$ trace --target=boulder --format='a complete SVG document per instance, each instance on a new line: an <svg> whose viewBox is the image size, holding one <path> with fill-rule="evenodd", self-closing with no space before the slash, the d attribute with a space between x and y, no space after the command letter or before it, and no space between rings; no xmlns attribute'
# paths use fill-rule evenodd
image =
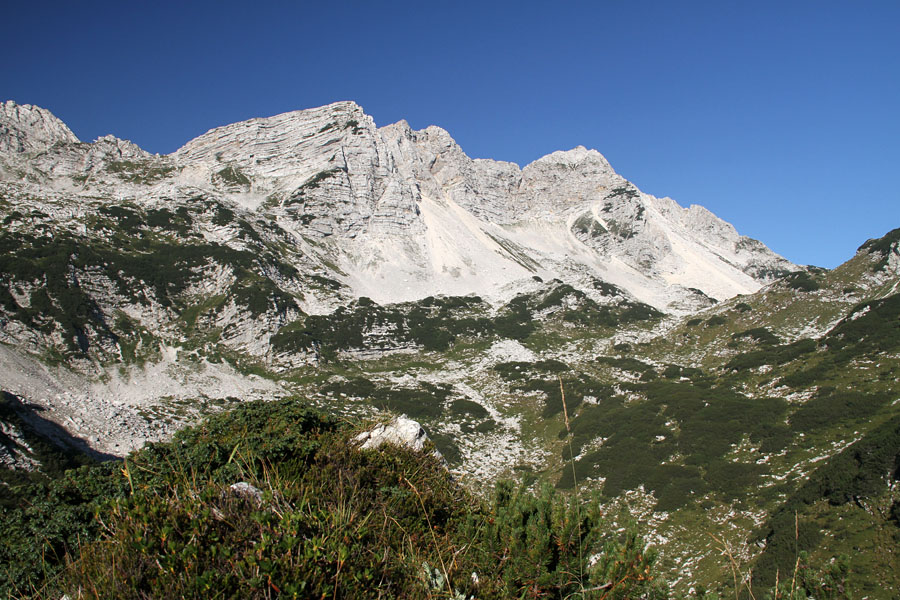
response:
<svg viewBox="0 0 900 600"><path fill-rule="evenodd" d="M377 426L356 436L355 442L359 444L359 449L375 449L386 443L399 447L407 448L417 452L424 451L426 442L430 439L424 429L418 422L406 417L398 417L388 422ZM437 449L433 449L432 454L446 465L446 461Z"/></svg>

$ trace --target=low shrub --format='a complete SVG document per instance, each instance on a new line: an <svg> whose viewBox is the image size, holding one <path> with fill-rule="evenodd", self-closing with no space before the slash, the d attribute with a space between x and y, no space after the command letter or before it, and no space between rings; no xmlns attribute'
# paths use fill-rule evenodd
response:
<svg viewBox="0 0 900 600"><path fill-rule="evenodd" d="M821 284L808 272L804 271L799 271L783 276L782 280L788 288L803 292L810 292L815 291L821 288Z"/></svg>
<svg viewBox="0 0 900 600"><path fill-rule="evenodd" d="M808 433L838 423L848 423L866 421L888 402L893 399L893 395L886 393L869 393L854 391L836 391L832 389L822 390L801 406L792 414L789 420L791 428L797 431Z"/></svg>
<svg viewBox="0 0 900 600"><path fill-rule="evenodd" d="M622 397L598 394L598 404L584 406L572 420L572 453L579 457L575 464L575 476L579 479L604 477L602 494L609 498L642 485L657 497L657 510L674 510L710 491L728 498L735 498L753 484L767 470L764 465L727 465L723 462L733 447L746 437L764 452L778 451L791 440L791 432L783 423L788 403L778 398L748 398L728 388L658 379L619 386L639 393L646 399L627 401ZM557 485L565 489L574 487L573 473L566 469ZM601 447L582 454L583 446L598 438L605 439ZM683 457L682 464L666 464L673 455ZM571 458L567 447L563 454L565 461ZM565 391L569 399L569 384Z"/></svg>
<svg viewBox="0 0 900 600"><path fill-rule="evenodd" d="M764 365L778 365L785 364L803 355L814 352L817 347L816 341L811 339L802 339L790 344L778 345L764 349L756 350L736 355L726 363L725 368L740 371L755 368Z"/></svg>
<svg viewBox="0 0 900 600"><path fill-rule="evenodd" d="M780 339L766 327L759 327L732 334L732 340L736 342L743 340L749 339L764 345L776 345L780 343Z"/></svg>

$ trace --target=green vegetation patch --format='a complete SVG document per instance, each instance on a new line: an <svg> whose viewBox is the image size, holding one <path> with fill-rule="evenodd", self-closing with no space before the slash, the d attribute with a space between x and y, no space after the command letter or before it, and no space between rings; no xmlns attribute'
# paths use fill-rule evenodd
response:
<svg viewBox="0 0 900 600"><path fill-rule="evenodd" d="M308 276L310 280L319 285L320 287L328 289L337 291L344 287L342 283L328 277L313 274Z"/></svg>
<svg viewBox="0 0 900 600"><path fill-rule="evenodd" d="M495 318L486 323L488 331L500 338L514 339L522 341L526 339L537 330L537 325L534 321L532 311L529 305L529 299L527 295L519 295L512 299Z"/></svg>
<svg viewBox="0 0 900 600"><path fill-rule="evenodd" d="M674 364L667 364L661 375L667 379L679 379L686 378L696 382L703 381L707 377L701 369Z"/></svg>
<svg viewBox="0 0 900 600"><path fill-rule="evenodd" d="M725 366L725 368L741 371L759 367L763 365L783 365L804 355L814 352L817 347L816 340L804 339L785 345L779 345L768 348L751 351L734 356Z"/></svg>
<svg viewBox="0 0 900 600"><path fill-rule="evenodd" d="M706 327L716 327L724 325L727 323L727 319L721 315L715 315L711 317L706 321Z"/></svg>
<svg viewBox="0 0 900 600"><path fill-rule="evenodd" d="M30 501L0 514L4 535L0 545L0 593L7 595L78 596L78 590L89 590L98 597L260 598L285 597L409 598L442 597L510 598L529 590L539 597L569 597L588 587L607 593L603 598L662 597L665 588L655 577L654 552L632 531L612 534L595 501L583 503L545 487L535 491L503 483L485 500L470 496L429 453L418 453L390 446L360 452L351 441L362 427L312 412L295 399L269 403L251 402L178 433L171 443L150 445L121 463L86 467L21 491ZM240 480L262 491L259 499L229 489Z"/></svg>
<svg viewBox="0 0 900 600"><path fill-rule="evenodd" d="M228 185L237 186L249 186L251 183L250 179L236 166L228 166L216 173L217 178Z"/></svg>
<svg viewBox="0 0 900 600"><path fill-rule="evenodd" d="M271 279L257 275L249 270L239 273L240 277L230 288L231 296L236 303L246 308L254 318L270 311L274 311L281 314L285 314L291 311L299 312L299 307L294 296L284 291L275 284Z"/></svg>
<svg viewBox="0 0 900 600"><path fill-rule="evenodd" d="M461 336L487 335L491 330L491 322L481 315L489 308L480 298L472 296L452 298L426 298L419 302L387 306L380 306L364 296L348 307L340 307L328 315L309 315L300 323L287 324L272 337L273 348L281 352L299 352L317 349L325 360L334 360L340 351L374 347L397 348L409 343L433 351L446 350Z"/></svg>
<svg viewBox="0 0 900 600"><path fill-rule="evenodd" d="M145 225L144 219L137 209L131 208L125 205L109 205L100 207L98 212L112 219L116 228L127 233L132 234L136 233L139 229Z"/></svg>
<svg viewBox="0 0 900 600"><path fill-rule="evenodd" d="M733 341L738 343L744 340L750 340L760 344L773 346L779 344L781 340L765 326L755 328L735 333L731 336Z"/></svg>
<svg viewBox="0 0 900 600"><path fill-rule="evenodd" d="M807 401L790 416L790 424L793 430L807 433L837 424L846 424L864 422L874 415L886 404L895 398L891 393L860 392L853 390L845 391L826 386L818 390L815 396Z"/></svg>
<svg viewBox="0 0 900 600"><path fill-rule="evenodd" d="M652 365L631 357L617 357L599 356L595 359L598 364L605 365L624 371L634 373L640 375L642 379L651 380L657 378L657 373L655 369Z"/></svg>
<svg viewBox="0 0 900 600"><path fill-rule="evenodd" d="M483 418L489 415L488 411L480 404L468 399L457 399L450 404L449 411L452 414L462 416L468 416L476 418Z"/></svg>
<svg viewBox="0 0 900 600"><path fill-rule="evenodd" d="M872 356L883 353L893 352L900 349L900 293L886 298L860 304L824 337L823 342L830 350L838 352L835 361L842 362L853 357Z"/></svg>
<svg viewBox="0 0 900 600"><path fill-rule="evenodd" d="M495 370L507 381L511 383L511 389L523 392L540 392L545 400L541 418L552 418L564 412L563 395L565 395L565 408L569 414L574 414L575 409L583 402L585 397L600 398L612 395L612 386L600 382L585 374L564 374L570 369L565 364L554 360L546 360L533 363L501 363L495 366Z"/></svg>
<svg viewBox="0 0 900 600"><path fill-rule="evenodd" d="M630 199L637 198L639 195L637 188L630 184L628 184L612 189L608 195L607 198L621 197Z"/></svg>
<svg viewBox="0 0 900 600"><path fill-rule="evenodd" d="M354 135L360 134L364 130L359 127L359 122L355 119L350 119L344 124L343 129L351 129Z"/></svg>
<svg viewBox="0 0 900 600"><path fill-rule="evenodd" d="M184 239L177 241L156 234L145 228L152 227L178 231L191 225L190 214L182 209L173 212L163 209L143 213L132 207L112 205L100 207L98 225L112 229L115 233L106 240L89 239L61 231L45 236L9 231L0 232L0 305L10 317L46 333L60 330L70 352L85 353L101 339L118 344L118 333L109 326L110 315L104 314L91 292L82 287L82 281L89 278L108 281L122 295L131 301L147 305L155 301L164 307L178 309L184 304L183 293L201 277L204 269L214 264L230 267L236 278L228 295L256 316L267 311L299 310L294 297L283 291L269 278L257 273L274 272L286 279L297 278L297 270L270 253L231 249L227 246ZM12 293L14 289L33 289L28 304L20 305Z"/></svg>
<svg viewBox="0 0 900 600"><path fill-rule="evenodd" d="M109 172L114 174L120 179L127 182L138 184L147 184L156 182L164 178L174 171L175 167L162 164L156 164L150 161L112 161L107 164L106 169Z"/></svg>
<svg viewBox="0 0 900 600"><path fill-rule="evenodd" d="M855 360L869 360L900 351L900 293L885 298L857 305L843 320L818 341L820 361L804 370L784 376L783 381L788 386L799 388L817 385L827 381Z"/></svg>
<svg viewBox="0 0 900 600"><path fill-rule="evenodd" d="M648 383L626 384L627 388L644 396L645 400L629 401L613 395L601 396L597 404L584 407L573 420L573 453L578 456L586 444L597 438L606 439L598 449L589 451L575 461L575 474L579 479L604 477L603 494L610 498L642 484L657 497L659 510L673 510L709 492L715 492L727 499L737 498L756 482L766 468L762 465L732 462L725 457L747 436L751 442L759 444L761 452L778 451L790 441L792 432L782 423L788 406L784 400L772 398L750 399L728 388L656 380ZM572 486L572 473L566 469L558 485L565 488Z"/></svg>
<svg viewBox="0 0 900 600"><path fill-rule="evenodd" d="M600 292L602 296L612 297L625 295L622 289L615 285L598 279L593 279L592 283L592 287Z"/></svg>
<svg viewBox="0 0 900 600"><path fill-rule="evenodd" d="M227 226L235 221L235 213L230 209L218 203L215 207L216 211L212 219L212 224L219 226Z"/></svg>
<svg viewBox="0 0 900 600"><path fill-rule="evenodd" d="M566 364L554 359L547 359L534 362L515 361L498 363L493 368L502 378L508 381L519 381L528 379L536 374L551 374L562 373L570 369Z"/></svg>
<svg viewBox="0 0 900 600"><path fill-rule="evenodd" d="M549 380L535 379L517 387L522 391L529 392L542 392L545 397L544 407L541 414L546 419L562 414L565 410L572 414L582 403L585 397L602 398L612 394L612 387L583 374L577 376L563 377L561 381L557 379ZM562 403L565 399L565 407Z"/></svg>
<svg viewBox="0 0 900 600"><path fill-rule="evenodd" d="M416 388L379 385L372 381L363 377L354 377L349 380L329 383L321 387L322 393L340 397L363 399L371 406L397 414L403 414L416 420L438 420L444 413L444 404L451 395L451 387L444 384L434 384L427 382L420 382Z"/></svg>
<svg viewBox="0 0 900 600"><path fill-rule="evenodd" d="M179 207L174 213L167 208L153 209L147 210L146 217L144 222L147 227L164 231L171 232L181 237L187 237L191 232L191 228L193 224L193 219L186 207Z"/></svg>
<svg viewBox="0 0 900 600"><path fill-rule="evenodd" d="M118 311L114 323L114 328L117 333L117 340L121 355L121 360L126 364L135 364L142 367L148 359L155 359L159 354L159 341L149 330L133 320L124 313Z"/></svg>
<svg viewBox="0 0 900 600"><path fill-rule="evenodd" d="M607 229L597 221L592 214L589 212L578 217L571 228L576 232L591 238L596 238L601 237L607 233Z"/></svg>
<svg viewBox="0 0 900 600"><path fill-rule="evenodd" d="M334 177L343 170L339 168L332 168L334 169L324 170L317 173L308 179L301 187L308 190L318 188L322 182Z"/></svg>
<svg viewBox="0 0 900 600"><path fill-rule="evenodd" d="M753 572L755 585L770 586L775 582L776 572L790 572L799 553L813 551L823 539L822 530L809 519L816 504L825 501L834 506L852 503L859 505L883 495L891 484L900 478L900 417L896 416L872 430L861 439L831 458L811 474L807 482L789 497L757 533L760 539L765 541L765 550L756 562Z"/></svg>
<svg viewBox="0 0 900 600"><path fill-rule="evenodd" d="M812 292L820 289L821 285L817 279L807 271L796 271L785 276L780 280L790 289L805 292Z"/></svg>
<svg viewBox="0 0 900 600"><path fill-rule="evenodd" d="M560 283L547 291L530 296L521 296L516 299L527 304L527 312L537 312L554 309L554 316L565 322L572 323L587 328L616 328L633 323L653 320L662 316L661 312L646 304L624 300L618 303L600 304L591 299L583 292L567 284ZM608 293L615 294L617 290L609 289Z"/></svg>
<svg viewBox="0 0 900 600"><path fill-rule="evenodd" d="M24 324L46 333L60 330L70 352L87 352L93 338L105 338L114 342L116 338L96 301L80 285L78 278L72 276L72 269L83 270L102 262L92 248L83 246L68 236L38 237L22 233L0 232L0 303L7 314ZM11 292L13 287L33 288L27 305L21 306Z"/></svg>

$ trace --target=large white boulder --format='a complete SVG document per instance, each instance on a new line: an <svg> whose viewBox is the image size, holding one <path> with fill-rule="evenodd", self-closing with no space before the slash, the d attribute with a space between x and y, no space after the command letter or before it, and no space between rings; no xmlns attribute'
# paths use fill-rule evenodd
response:
<svg viewBox="0 0 900 600"><path fill-rule="evenodd" d="M387 423L381 424L356 436L355 440L359 445L359 449L375 449L384 444L390 444L398 447L407 448L417 452L423 452L425 444L429 439L424 429L417 421L402 416L394 419ZM432 454L446 464L445 460L438 450L434 449Z"/></svg>

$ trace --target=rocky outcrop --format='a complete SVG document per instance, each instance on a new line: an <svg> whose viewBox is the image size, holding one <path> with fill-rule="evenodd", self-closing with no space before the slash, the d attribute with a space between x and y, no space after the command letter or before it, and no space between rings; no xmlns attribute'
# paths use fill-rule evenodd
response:
<svg viewBox="0 0 900 600"><path fill-rule="evenodd" d="M167 173L175 169L167 159L152 156L131 142L109 135L99 138L92 144L82 143L66 125L47 110L30 105L19 105L11 101L0 104L0 168L0 173L11 169L15 175L4 173L4 179L38 183L53 189L72 188L74 184L84 189L87 182L102 187L104 192L115 195L121 188L133 184L145 185L152 180L147 174Z"/></svg>
<svg viewBox="0 0 900 600"><path fill-rule="evenodd" d="M60 120L45 109L28 104L20 105L12 101L6 101L0 105L0 152L13 154L32 153L46 150L56 144L79 143L78 137Z"/></svg>
<svg viewBox="0 0 900 600"><path fill-rule="evenodd" d="M33 452L20 429L14 424L0 420L0 469L32 471L39 469L40 465L32 456Z"/></svg>
<svg viewBox="0 0 900 600"><path fill-rule="evenodd" d="M355 440L360 450L372 450L386 444L408 449L417 452L423 452L429 439L424 429L417 421L404 417L397 417L389 422L378 425L373 428L358 435ZM442 455L436 448L430 453L446 465Z"/></svg>
<svg viewBox="0 0 900 600"><path fill-rule="evenodd" d="M418 452L423 450L428 438L427 434L418 422L404 417L399 417L387 423L378 425L371 430L359 434L355 439L361 449L374 449L386 443L410 449Z"/></svg>

